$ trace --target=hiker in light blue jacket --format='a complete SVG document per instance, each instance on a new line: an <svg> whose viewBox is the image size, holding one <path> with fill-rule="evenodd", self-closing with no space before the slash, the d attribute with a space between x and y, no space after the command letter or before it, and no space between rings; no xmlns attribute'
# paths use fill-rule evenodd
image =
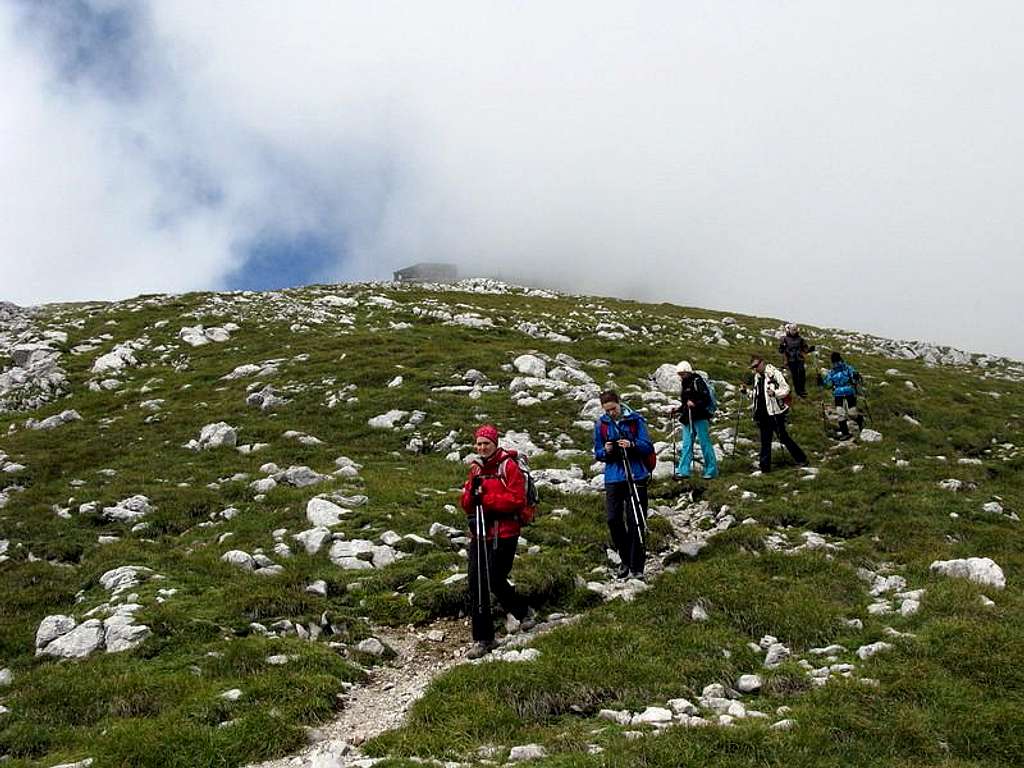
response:
<svg viewBox="0 0 1024 768"><path fill-rule="evenodd" d="M833 351L830 358L832 366L829 371L822 371L818 377L819 385L832 388L834 397L834 404L839 415L839 439L844 440L851 438L848 423L848 418L855 419L859 429L863 429L864 421L864 416L860 414L857 408L857 385L861 377L854 367L845 362L838 351Z"/></svg>

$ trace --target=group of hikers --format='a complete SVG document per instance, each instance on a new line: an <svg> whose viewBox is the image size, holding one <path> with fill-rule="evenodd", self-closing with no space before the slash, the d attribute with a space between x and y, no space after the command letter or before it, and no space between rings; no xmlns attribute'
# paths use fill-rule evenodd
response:
<svg viewBox="0 0 1024 768"><path fill-rule="evenodd" d="M475 430L474 447L477 457L471 464L460 502L468 517L470 539L468 580L474 643L467 655L479 659L495 646L495 631L490 597L493 593L507 614L506 627L511 632L532 628L536 615L509 580L522 525L532 519L537 496L522 456L499 446L499 431L494 425L486 424ZM609 389L600 394L601 415L594 422L593 451L596 461L603 463L606 519L618 562L615 578L644 580L648 484L658 460L645 418L622 402L618 392ZM758 467L763 474L772 471L772 442L776 435L798 466L807 466L807 455L785 429L794 388L798 397L806 397L806 354L816 351L800 335L796 324L789 324L778 348L794 382L792 388L781 370L767 362L762 352L751 354L749 367L753 375L752 386L741 385L740 392L750 400L752 417L759 430ZM710 480L718 477L718 462L708 429L717 407L713 386L684 359L675 367L680 383L680 405L671 412L681 422L681 452L673 476L681 479L690 478L694 457L694 442L699 443L703 462L702 479ZM838 439L848 439L850 418L862 429L865 421L857 409L857 388L861 375L836 352L831 353L831 368L817 373L817 385L831 388L838 417Z"/></svg>

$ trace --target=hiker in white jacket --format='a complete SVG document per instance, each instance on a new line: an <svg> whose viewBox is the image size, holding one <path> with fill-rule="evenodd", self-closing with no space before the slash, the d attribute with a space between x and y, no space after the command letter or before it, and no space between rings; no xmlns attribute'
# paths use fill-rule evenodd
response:
<svg viewBox="0 0 1024 768"><path fill-rule="evenodd" d="M790 388L784 376L780 370L765 362L763 356L756 354L751 356L750 368L754 371L754 385L751 391L743 390L752 400L753 418L759 429L760 435L759 468L766 473L771 470L772 457L771 452L773 436L777 434L780 442L787 450L799 466L807 466L807 456L786 430L786 419L789 408L786 401L790 393Z"/></svg>

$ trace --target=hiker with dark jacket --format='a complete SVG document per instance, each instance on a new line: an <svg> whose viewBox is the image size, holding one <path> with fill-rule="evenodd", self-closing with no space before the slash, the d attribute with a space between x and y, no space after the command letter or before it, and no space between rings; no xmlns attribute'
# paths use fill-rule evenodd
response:
<svg viewBox="0 0 1024 768"><path fill-rule="evenodd" d="M860 375L853 366L843 361L841 354L834 350L831 354L831 369L827 371L822 370L818 376L818 385L833 389L834 404L839 415L839 439L844 440L851 438L848 423L849 418L854 419L859 429L863 430L864 418L857 410L857 385L860 380Z"/></svg>
<svg viewBox="0 0 1024 768"><path fill-rule="evenodd" d="M703 479L712 479L718 476L717 459L709 434L709 424L711 417L711 396L707 383L702 376L696 374L688 361L682 361L675 367L681 383L679 416L683 433L680 459L676 469L676 477L689 478L691 470L695 437L699 440L704 463Z"/></svg>
<svg viewBox="0 0 1024 768"><path fill-rule="evenodd" d="M742 391L751 398L753 418L758 427L760 435L759 468L764 473L771 471L773 435L777 434L780 441L799 466L807 466L807 455L786 431L786 419L789 406L785 401L791 390L782 372L766 362L761 354L753 354L751 358L750 368L754 371L754 382L752 391L742 387Z"/></svg>
<svg viewBox="0 0 1024 768"><path fill-rule="evenodd" d="M646 555L644 540L648 504L647 485L650 474L643 458L654 454L654 446L649 436L646 422L641 415L620 402L619 394L611 389L600 394L600 401L604 412L596 422L594 429L594 454L597 461L604 463L606 517L613 544L620 558L618 578L643 578Z"/></svg>
<svg viewBox="0 0 1024 768"><path fill-rule="evenodd" d="M791 323L786 325L786 332L780 341L779 352L783 355L784 363L789 370L792 377L795 390L797 395L802 398L807 397L806 386L806 378L805 357L807 353L815 351L815 346L809 346L799 333L799 327L795 324Z"/></svg>
<svg viewBox="0 0 1024 768"><path fill-rule="evenodd" d="M468 478L463 489L461 504L467 515L470 535L468 580L472 612L472 637L475 643L467 654L468 658L480 658L494 647L494 626L491 609L491 593L526 629L530 608L508 580L515 557L521 526L519 515L526 505L526 480L515 459L515 452L498 447L498 429L492 425L483 425L476 430L474 447L478 458L471 463Z"/></svg>

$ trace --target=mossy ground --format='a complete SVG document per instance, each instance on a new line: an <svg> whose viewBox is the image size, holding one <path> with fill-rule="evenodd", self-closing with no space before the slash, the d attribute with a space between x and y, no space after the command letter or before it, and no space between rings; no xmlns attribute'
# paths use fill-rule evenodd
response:
<svg viewBox="0 0 1024 768"><path fill-rule="evenodd" d="M25 486L0 513L0 537L11 540L10 560L0 565L0 665L13 669L15 682L1 693L0 750L14 766L33 766L92 756L98 766L229 766L287 753L303 743L302 727L330 719L342 681L359 681L361 669L323 643L254 635L250 622L316 622L326 610L346 644L367 636L370 622L400 625L460 614L464 591L441 583L462 561L440 536L433 546L402 544L410 556L379 572L346 572L296 546L283 576L269 579L240 572L218 559L228 548L271 551L273 529L304 530L305 501L325 488L277 488L259 503L237 472L256 480L265 461L329 471L340 454L364 464L359 481L334 481L328 489L366 493L371 501L337 527L350 538L374 538L387 529L425 536L432 521L462 527L462 513L446 511L465 475L462 465L403 450L409 433L372 430L366 419L394 408L428 413L420 432L429 441L457 428L464 443L480 419L549 439L565 431L586 451L590 437L573 426L580 406L559 397L526 409L509 401L507 387L471 402L465 395L430 391L471 367L506 385L513 375L501 367L528 349L610 361L607 369L587 368L600 384L641 385L658 364L686 357L720 381L740 382L748 353L775 321L737 317L745 340L723 348L692 332L692 321L719 319L718 313L609 300L356 288L358 296L386 295L401 303L391 310L362 303L353 326L330 322L295 332L270 299L220 314L208 295L47 309L40 322L70 331L68 347L108 332L115 338L92 354L61 358L74 386L72 396L32 416L75 408L84 418L48 433L19 428L28 414L0 415L1 448L28 470L0 482ZM797 404L791 431L821 469L817 479L803 482L782 457L775 473L751 478L746 450L722 464L722 478L700 486L704 499L757 522L719 535L699 558L666 575L635 602L600 605L575 580L606 560L602 499L545 494L539 521L524 535L542 551L518 559L514 574L520 589L541 609L584 611L583 620L535 641L542 654L534 663L461 666L436 681L403 728L379 737L369 749L380 756L469 759L484 745L542 742L552 754L545 765L1009 766L1024 763L1024 548L1018 523L980 511L983 503L998 496L1008 511L1023 511L1022 457L999 447L1021 439L1021 383L980 376L977 368L940 368L868 355L850 355L869 382L869 410L883 442L834 452L815 400ZM677 729L631 741L595 714L602 707L638 708L675 697L695 697L710 681L729 684L761 663L745 644L772 633L798 651L836 641L850 648L876 640L888 624L917 636L861 665L880 687L848 681L816 689L793 663L768 674L757 708L790 707L798 729L781 734L747 722L733 728ZM33 656L35 628L46 614L82 612L108 598L97 580L107 569L127 564L148 566L167 578L140 585L140 619L154 635L134 651L67 662ZM869 617L857 568L888 562L928 594L914 617ZM1009 583L992 610L980 606L977 586L929 575L932 559L989 556L1003 567ZM145 336L151 340L118 392L88 392L90 362L115 342ZM105 506L141 492L158 508L143 535L93 515L58 516L53 509L95 500ZM259 412L243 402L252 379L222 380L236 365L283 358L272 384L292 401L277 412ZM844 540L839 553L780 554L764 550L764 536L781 525ZM271 448L248 456L229 449L192 453L181 448L206 423L222 420L238 428L241 442L268 442ZM412 313L412 306L442 305L494 318L493 329L454 327ZM239 323L229 342L191 349L176 340L181 325ZM572 345L528 337L513 328L529 319L577 339ZM608 341L592 331L604 319L633 329L628 341ZM326 408L327 395L355 383L358 403ZM289 428L318 436L324 444L309 447L281 437ZM699 600L711 621L694 624L685 609ZM970 484L958 494L937 487L948 476ZM288 292L297 303L340 288ZM328 582L326 598L304 591L315 578ZM163 398L156 422L138 403ZM283 668L266 664L267 655L296 654ZM229 522L210 517L230 505L242 512ZM679 490L667 481L651 492L671 499ZM719 427L731 424L731 400L725 396ZM237 686L245 696L231 704L218 695ZM153 597L164 586L179 592L161 605ZM819 346L842 343L809 328ZM852 631L843 619L863 616L864 629ZM543 514L557 506L572 510L563 518ZM115 544L97 545L101 534L121 536ZM385 388L397 373L406 380L400 389ZM753 426L743 417L740 433L753 438ZM177 346L165 360L152 349ZM567 466L546 456L536 466Z"/></svg>

